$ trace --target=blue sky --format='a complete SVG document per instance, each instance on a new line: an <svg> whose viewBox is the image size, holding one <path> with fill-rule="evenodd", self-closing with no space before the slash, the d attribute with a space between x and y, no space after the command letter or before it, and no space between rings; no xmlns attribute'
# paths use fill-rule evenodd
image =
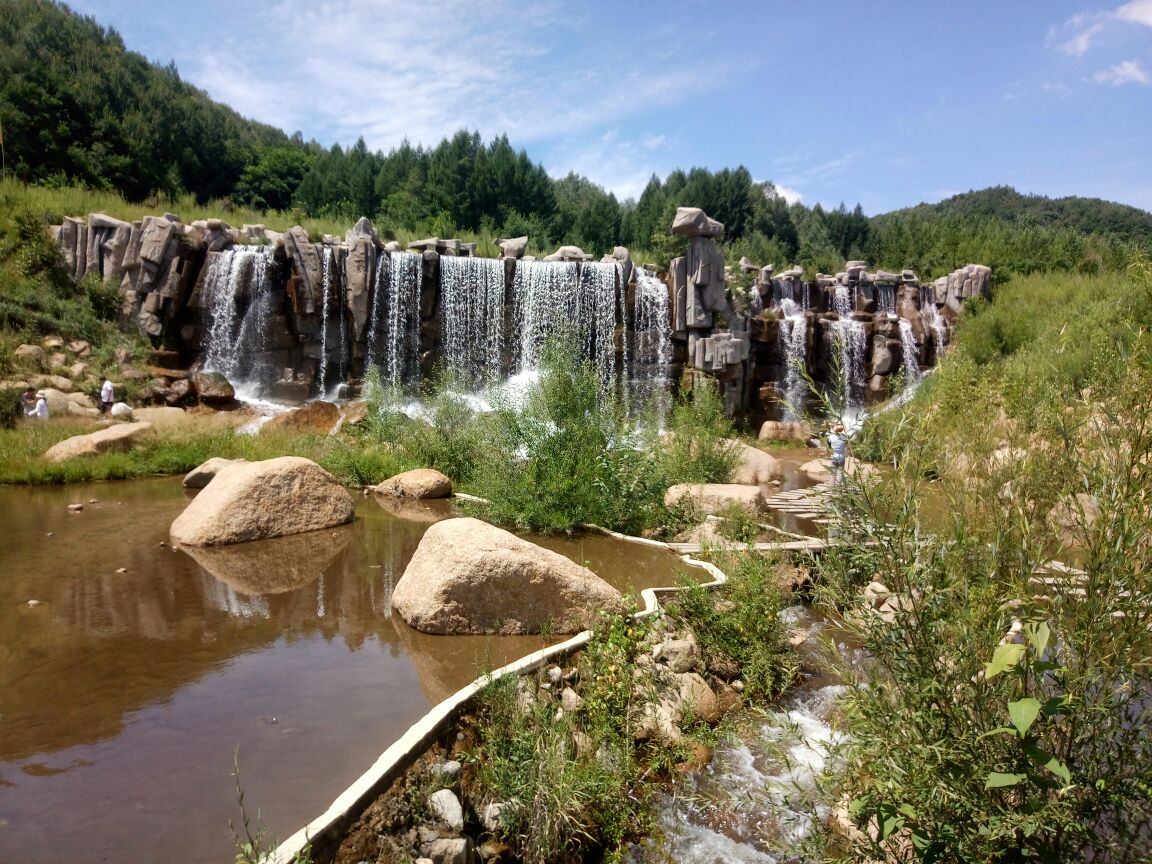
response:
<svg viewBox="0 0 1152 864"><path fill-rule="evenodd" d="M202 0L193 5L103 0L68 0L72 8L120 31L128 47L162 64L174 60L184 78L251 117L325 143L351 144L362 134L370 148L387 151L404 138L431 145L460 128L478 129L486 141L502 132L556 177L575 170L622 197L637 196L650 175L698 165L714 169L741 165L808 204L860 204L871 214L1000 183L1039 194L1096 196L1152 210L1152 0L1100 4L1059 0L859 2L761 0L757 2L532 2L528 0L431 0L417 4L391 0L268 0L262 3Z"/></svg>

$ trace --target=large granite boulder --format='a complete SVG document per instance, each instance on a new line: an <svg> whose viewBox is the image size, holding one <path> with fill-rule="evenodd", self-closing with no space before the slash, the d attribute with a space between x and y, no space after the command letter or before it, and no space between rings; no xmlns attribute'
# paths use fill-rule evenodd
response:
<svg viewBox="0 0 1152 864"><path fill-rule="evenodd" d="M545 629L558 634L576 633L590 625L597 611L621 609L621 593L593 573L562 556L474 518L456 518L438 522L428 529L392 594L392 606L409 625L422 632L438 634L492 633L511 634L538 633Z"/></svg>
<svg viewBox="0 0 1152 864"><path fill-rule="evenodd" d="M301 457L286 456L273 459L232 466L215 477L172 524L170 534L175 542L188 546L218 545L283 536L331 527L352 521L354 514L353 500L345 488L316 463Z"/></svg>
<svg viewBox="0 0 1152 864"><path fill-rule="evenodd" d="M803 421L782 421L768 420L763 423L757 436L759 441L788 441L805 444L813 437L814 433L811 425Z"/></svg>
<svg viewBox="0 0 1152 864"><path fill-rule="evenodd" d="M732 484L679 484L671 487L666 491L664 502L666 508L689 502L706 514L715 515L732 506L740 506L755 510L762 510L765 505L765 498L759 486Z"/></svg>
<svg viewBox="0 0 1152 864"><path fill-rule="evenodd" d="M54 445L45 452L44 457L49 462L58 463L69 459L114 451L129 451L141 436L152 428L152 424L145 422L116 424L89 434L71 437Z"/></svg>
<svg viewBox="0 0 1152 864"><path fill-rule="evenodd" d="M766 452L737 441L732 441L728 448L736 455L736 464L731 479L731 483L745 485L762 485L783 479L783 470L778 460Z"/></svg>

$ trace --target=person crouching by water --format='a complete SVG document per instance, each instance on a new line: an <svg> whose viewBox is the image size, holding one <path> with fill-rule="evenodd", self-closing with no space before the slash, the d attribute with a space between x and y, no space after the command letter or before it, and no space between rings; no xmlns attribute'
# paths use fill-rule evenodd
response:
<svg viewBox="0 0 1152 864"><path fill-rule="evenodd" d="M38 391L35 395L35 402L32 408L26 411L26 416L32 419L43 420L47 420L49 416L48 405L44 391Z"/></svg>
<svg viewBox="0 0 1152 864"><path fill-rule="evenodd" d="M831 463L834 483L838 485L842 484L844 479L844 470L846 465L848 437L845 432L844 424L836 423L828 434L828 443L832 454Z"/></svg>
<svg viewBox="0 0 1152 864"><path fill-rule="evenodd" d="M106 414L111 408L114 401L114 386L107 376L102 376L100 390L100 414Z"/></svg>

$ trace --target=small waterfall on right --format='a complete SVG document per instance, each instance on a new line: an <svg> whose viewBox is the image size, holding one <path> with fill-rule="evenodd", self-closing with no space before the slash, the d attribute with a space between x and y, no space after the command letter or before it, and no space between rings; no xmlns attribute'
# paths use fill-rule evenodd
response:
<svg viewBox="0 0 1152 864"><path fill-rule="evenodd" d="M331 246L325 245L323 251L321 285L321 321L319 366L317 376L317 384L320 395L324 395L326 391L326 382L328 367L328 321L331 290L331 275L333 256L333 250Z"/></svg>
<svg viewBox="0 0 1152 864"><path fill-rule="evenodd" d="M911 322L901 317L899 324L902 346L902 354L905 384L905 389L913 389L923 377L919 364L919 352L916 342Z"/></svg>
<svg viewBox="0 0 1152 864"><path fill-rule="evenodd" d="M780 388L784 395L784 420L791 421L798 419L803 409L808 390L803 374L807 367L807 319L804 309L792 300L786 299L781 302L781 310L784 316L780 322L779 335L782 352L787 364Z"/></svg>
<svg viewBox="0 0 1152 864"><path fill-rule="evenodd" d="M505 274L504 260L472 257L444 256L440 259L441 274L440 337L442 362L450 374L456 377L456 384L467 389L475 389L495 382L501 377L506 349L504 310Z"/></svg>
<svg viewBox="0 0 1152 864"><path fill-rule="evenodd" d="M272 262L272 248L264 246L237 246L220 252L211 258L205 278L205 293L207 297L208 326L204 339L204 370L221 372L235 388L245 385L255 370L255 355L263 346L267 318L271 312L270 273Z"/></svg>
<svg viewBox="0 0 1152 864"><path fill-rule="evenodd" d="M652 406L657 414L659 427L663 428L667 418L670 399L668 372L672 359L670 311L667 285L645 269L637 267L633 326L634 334L634 348L628 356L626 391L630 405Z"/></svg>
<svg viewBox="0 0 1152 864"><path fill-rule="evenodd" d="M862 405L866 383L867 331L864 323L852 319L853 304L850 290L847 286L839 285L834 288L834 307L840 318L832 325L839 344L840 371L843 385L844 411L849 414L858 413Z"/></svg>
<svg viewBox="0 0 1152 864"><path fill-rule="evenodd" d="M923 319L933 330L935 337L935 348L938 356L947 343L947 333L946 324L939 313L936 302L935 285L927 285L922 288L922 298L921 314Z"/></svg>

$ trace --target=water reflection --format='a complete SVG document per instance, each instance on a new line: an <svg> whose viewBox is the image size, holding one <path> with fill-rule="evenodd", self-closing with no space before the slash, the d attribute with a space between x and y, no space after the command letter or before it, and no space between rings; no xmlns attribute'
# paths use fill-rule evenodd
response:
<svg viewBox="0 0 1152 864"><path fill-rule="evenodd" d="M169 525L188 503L178 478L50 489L0 488L0 515L8 532L0 551L0 860L37 862L120 860L221 861L233 854L228 822L237 816L231 773L233 752L239 747L249 801L261 808L270 833L284 837L317 814L421 714L487 666L497 666L541 646L540 638L432 637L414 633L391 617L390 594L430 522L449 514L446 505L430 504L393 514L388 500L364 498L351 526L223 549L176 550L167 544ZM548 543L623 587L676 582L678 563L669 555L596 537ZM83 512L69 513L69 503L84 503Z"/></svg>

